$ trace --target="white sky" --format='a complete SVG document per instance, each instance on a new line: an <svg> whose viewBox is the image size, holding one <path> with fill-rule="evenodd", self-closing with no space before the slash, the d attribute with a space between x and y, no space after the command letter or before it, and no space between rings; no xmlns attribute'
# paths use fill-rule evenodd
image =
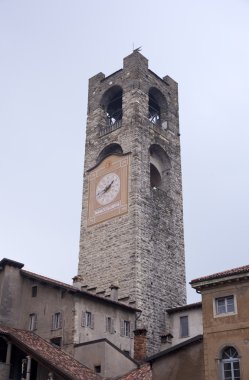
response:
<svg viewBox="0 0 249 380"><path fill-rule="evenodd" d="M84 142L88 78L101 71L108 75L121 68L123 58L132 52L132 48L142 45L142 52L149 60L150 68L161 76L168 74L179 83L179 93L182 158L187 280L249 263L248 248L249 141L249 74L249 0L136 0L105 0L0 0L0 248L1 256L23 262L26 269L70 283L77 270L80 223ZM189 287L189 303L200 299Z"/></svg>

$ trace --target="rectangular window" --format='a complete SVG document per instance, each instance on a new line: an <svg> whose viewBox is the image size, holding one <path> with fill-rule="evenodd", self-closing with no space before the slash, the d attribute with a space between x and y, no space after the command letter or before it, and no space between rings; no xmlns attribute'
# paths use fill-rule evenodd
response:
<svg viewBox="0 0 249 380"><path fill-rule="evenodd" d="M58 312L54 314L53 313L52 320L52 330L56 330L62 328L62 313Z"/></svg>
<svg viewBox="0 0 249 380"><path fill-rule="evenodd" d="M62 338L60 337L54 337L56 338L52 338L50 341L52 344L58 347L61 347L62 343Z"/></svg>
<svg viewBox="0 0 249 380"><path fill-rule="evenodd" d="M124 320L124 336L129 337L130 337L130 321L128 321Z"/></svg>
<svg viewBox="0 0 249 380"><path fill-rule="evenodd" d="M101 373L101 365L95 365L94 368L95 373Z"/></svg>
<svg viewBox="0 0 249 380"><path fill-rule="evenodd" d="M82 314L82 326L84 327L88 327L93 329L94 327L94 316L91 312L87 311L84 311Z"/></svg>
<svg viewBox="0 0 249 380"><path fill-rule="evenodd" d="M225 297L220 297L215 299L215 309L216 315L226 314L233 313L235 312L235 308L234 297L233 295Z"/></svg>
<svg viewBox="0 0 249 380"><path fill-rule="evenodd" d="M133 337L134 326L133 322L126 320L122 320L121 318L120 323L120 335L124 337L128 337L131 338Z"/></svg>
<svg viewBox="0 0 249 380"><path fill-rule="evenodd" d="M112 334L115 333L114 324L114 319L110 317L106 317L106 332L108 332Z"/></svg>
<svg viewBox="0 0 249 380"><path fill-rule="evenodd" d="M36 330L37 328L37 314L33 313L29 315L29 330L32 331Z"/></svg>
<svg viewBox="0 0 249 380"><path fill-rule="evenodd" d="M188 316L184 316L180 317L180 337L183 338L188 337L189 335L189 331Z"/></svg>
<svg viewBox="0 0 249 380"><path fill-rule="evenodd" d="M37 295L37 286L32 286L32 297L36 297Z"/></svg>

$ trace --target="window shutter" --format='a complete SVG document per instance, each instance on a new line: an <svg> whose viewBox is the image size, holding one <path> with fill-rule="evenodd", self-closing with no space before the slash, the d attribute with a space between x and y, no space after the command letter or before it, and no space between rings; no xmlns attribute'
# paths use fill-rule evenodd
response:
<svg viewBox="0 0 249 380"><path fill-rule="evenodd" d="M124 320L120 320L120 335L123 336L124 336Z"/></svg>
<svg viewBox="0 0 249 380"><path fill-rule="evenodd" d="M135 327L134 322L130 322L130 338L133 338L134 334L134 331Z"/></svg>
<svg viewBox="0 0 249 380"><path fill-rule="evenodd" d="M52 318L52 330L56 329L55 328L54 326L55 324L55 316L53 313Z"/></svg>
<svg viewBox="0 0 249 380"><path fill-rule="evenodd" d="M34 314L34 330L38 329L37 328L37 314Z"/></svg>
<svg viewBox="0 0 249 380"><path fill-rule="evenodd" d="M105 320L105 332L108 332L108 318L106 315Z"/></svg>
<svg viewBox="0 0 249 380"><path fill-rule="evenodd" d="M90 325L91 329L94 329L94 314L91 314L91 327Z"/></svg>
<svg viewBox="0 0 249 380"><path fill-rule="evenodd" d="M85 327L86 325L86 314L83 310L82 315L82 319L81 323L82 327Z"/></svg>
<svg viewBox="0 0 249 380"><path fill-rule="evenodd" d="M111 333L114 334L115 332L115 321L112 317L111 319Z"/></svg>
<svg viewBox="0 0 249 380"><path fill-rule="evenodd" d="M59 313L59 324L58 328L62 328L62 313Z"/></svg>

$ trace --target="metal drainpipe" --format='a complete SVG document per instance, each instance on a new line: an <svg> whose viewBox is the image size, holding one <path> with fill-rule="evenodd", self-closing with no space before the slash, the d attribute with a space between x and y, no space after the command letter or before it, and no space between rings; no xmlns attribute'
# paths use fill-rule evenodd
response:
<svg viewBox="0 0 249 380"><path fill-rule="evenodd" d="M27 369L26 376L26 380L30 380L31 364L31 357L29 356L25 357L27 358Z"/></svg>

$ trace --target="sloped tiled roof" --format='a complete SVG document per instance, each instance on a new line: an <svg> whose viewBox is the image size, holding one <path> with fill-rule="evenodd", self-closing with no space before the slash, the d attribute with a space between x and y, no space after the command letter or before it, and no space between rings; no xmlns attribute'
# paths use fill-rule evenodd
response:
<svg viewBox="0 0 249 380"><path fill-rule="evenodd" d="M147 358L147 361L151 363L160 358L176 352L180 350L185 349L194 344L199 343L203 341L203 334L202 336L201 334L196 336L178 344L170 347L151 356L152 357Z"/></svg>
<svg viewBox="0 0 249 380"><path fill-rule="evenodd" d="M205 276L195 279L194 279L189 283L192 285L194 285L198 283L208 282L212 280L226 279L227 278L231 279L239 275L243 275L244 274L248 276L249 274L249 265L248 265L240 267L236 268L235 268L221 272L216 273L211 275Z"/></svg>
<svg viewBox="0 0 249 380"><path fill-rule="evenodd" d="M140 312L141 310L131 305L126 304L121 301L116 301L112 299L101 296L96 294L90 293L90 291L80 289L77 287L45 276L32 272L22 269L24 264L18 262L7 258L3 258L0 262L0 270L4 268L7 265L15 267L19 269L22 276L29 278L54 287L58 287L67 290L80 296L89 298L110 305L114 305L123 309L129 310L133 312Z"/></svg>
<svg viewBox="0 0 249 380"><path fill-rule="evenodd" d="M30 331L12 328L4 326L0 326L0 333L8 336L10 340L26 353L30 355L39 362L45 363L49 368L62 376L67 379L72 380L99 380L102 378L85 366L80 363L72 357L61 350L61 349L54 346L43 339L37 335Z"/></svg>
<svg viewBox="0 0 249 380"><path fill-rule="evenodd" d="M150 364L146 364L137 369L135 369L127 374L117 379L120 380L151 380L152 378L152 373L151 369Z"/></svg>
<svg viewBox="0 0 249 380"><path fill-rule="evenodd" d="M172 314L176 312L187 310L195 309L203 307L202 306L202 302L198 302L194 303L188 304L181 306L179 306L167 309L166 310L168 314Z"/></svg>
<svg viewBox="0 0 249 380"><path fill-rule="evenodd" d="M121 302L106 298L80 289L75 286L71 285L40 275L23 269L19 270L23 276L28 277L47 284L52 286L59 287L85 297L97 300L104 303L111 304L115 304L115 306L135 312L141 310L132 306L125 304Z"/></svg>

